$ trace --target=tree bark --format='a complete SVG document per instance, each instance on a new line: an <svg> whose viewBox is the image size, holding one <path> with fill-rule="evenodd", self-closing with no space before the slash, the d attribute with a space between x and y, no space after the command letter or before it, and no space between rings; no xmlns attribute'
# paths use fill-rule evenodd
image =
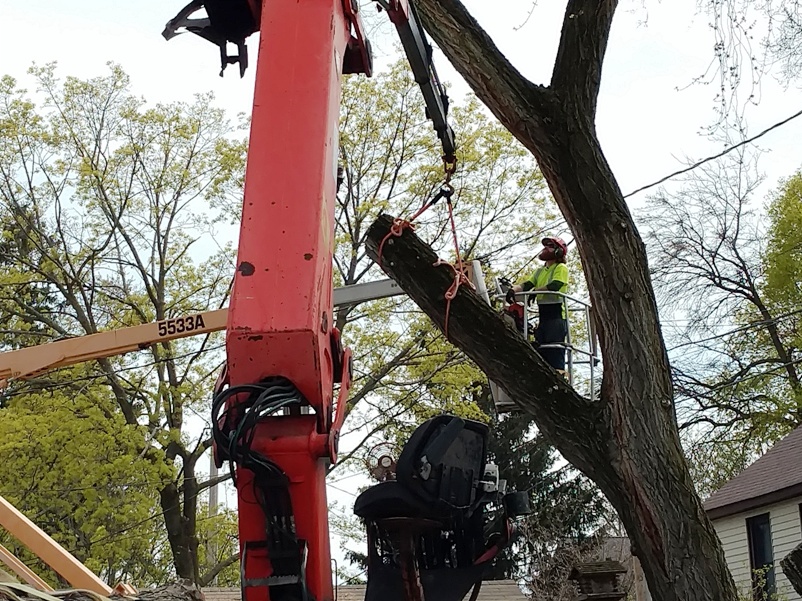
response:
<svg viewBox="0 0 802 601"><path fill-rule="evenodd" d="M642 341L623 339L608 330L607 344L621 345L617 355L635 365L607 367L601 400L592 402L576 393L563 378L550 368L526 341L465 284L449 305L448 339L462 350L523 409L532 415L543 435L574 465L597 484L619 513L641 562L655 601L706 599L736 600L735 586L727 570L721 546L697 496L680 448L669 396L657 395L665 386L663 374L653 375L643 357ZM454 281L454 271L448 266L436 266L437 255L408 228L398 237L389 235L394 219L384 214L369 228L367 251L444 332L447 303L443 295ZM610 280L599 292L616 296L616 283ZM616 320L631 329L630 321L645 320L643 314ZM625 379L612 387L611 378Z"/></svg>
<svg viewBox="0 0 802 601"><path fill-rule="evenodd" d="M696 494L681 449L674 411L670 367L661 331L644 246L616 180L604 156L595 129L595 112L606 48L617 0L568 0L550 87L535 85L518 72L458 0L416 0L424 25L448 59L492 112L535 157L555 199L574 235L587 279L604 366L600 400L596 405L578 397L473 295L462 289L451 306L450 338L527 410L565 457L597 483L621 515L641 564L655 600L736 599L736 589L726 566L721 546ZM441 296L451 280L446 268L432 268L433 252L413 243L413 235L405 232L401 242L385 248L385 269L442 328L444 304ZM375 224L370 236L375 251L390 225L386 216Z"/></svg>
<svg viewBox="0 0 802 601"><path fill-rule="evenodd" d="M784 573L797 593L802 597L802 544L800 544L781 560L781 566Z"/></svg>
<svg viewBox="0 0 802 601"><path fill-rule="evenodd" d="M160 491L160 499L165 525L172 554L174 566L178 577L196 584L199 580L196 546L193 543L195 539L194 528L190 529L190 525L182 512L180 491L175 483L171 483Z"/></svg>
<svg viewBox="0 0 802 601"><path fill-rule="evenodd" d="M195 471L197 456L184 457L183 466L184 477L182 483L183 497L183 521L182 519L184 541L189 546L192 565L192 581L196 584L200 583L199 560L199 541L197 535L198 497L200 492L198 488L198 482Z"/></svg>

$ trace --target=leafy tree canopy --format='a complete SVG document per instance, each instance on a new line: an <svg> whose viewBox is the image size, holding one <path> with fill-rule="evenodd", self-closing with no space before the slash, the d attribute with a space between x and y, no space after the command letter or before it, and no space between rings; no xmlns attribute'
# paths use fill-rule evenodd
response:
<svg viewBox="0 0 802 601"><path fill-rule="evenodd" d="M101 386L86 384L83 391L47 390L13 397L0 412L0 468L1 494L63 546L112 585L122 580L130 582L164 582L169 572L170 556L166 552L158 504L158 491L165 483L175 478L175 472L165 463L142 461L141 454L146 445L147 429L126 427L112 400ZM55 586L57 577L33 560L32 554L10 538L9 544ZM80 370L63 376L80 376Z"/></svg>
<svg viewBox="0 0 802 601"><path fill-rule="evenodd" d="M107 74L86 80L57 77L54 64L30 69L38 88L33 97L10 77L0 79L0 171L0 241L4 250L0 270L0 310L6 330L3 341L11 348L56 338L84 335L217 308L226 301L234 263L231 245L215 244L215 225L221 216L217 208L239 194L246 147L240 124L232 123L207 94L190 102L150 105L132 93L129 78L119 66L110 65ZM154 344L141 353L100 360L86 367L86 381L49 373L29 383L15 383L13 393L26 400L36 391L60 389L79 398L87 382L121 440L140 447L121 454L144 464L131 468L160 474L142 511L148 511L154 498L160 501L156 520L163 522L174 571L183 578L200 579L197 557L196 506L205 486L196 476L196 464L209 447L208 396L220 365L219 335ZM105 500L98 497L87 504L87 512L101 511ZM57 452L55 447L42 450L46 457ZM158 541L141 541L149 549ZM21 472L33 480L36 471ZM81 431L81 421L68 427Z"/></svg>

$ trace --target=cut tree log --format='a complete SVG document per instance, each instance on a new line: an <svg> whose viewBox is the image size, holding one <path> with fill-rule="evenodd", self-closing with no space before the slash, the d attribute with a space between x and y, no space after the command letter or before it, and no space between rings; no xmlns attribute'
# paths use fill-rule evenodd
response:
<svg viewBox="0 0 802 601"><path fill-rule="evenodd" d="M783 572L797 593L802 597L802 544L800 544L785 556L781 561L781 565Z"/></svg>
<svg viewBox="0 0 802 601"><path fill-rule="evenodd" d="M479 366L490 379L500 386L521 408L531 414L541 432L569 462L596 483L617 511L627 530L648 581L651 595L657 601L735 600L737 596L718 538L695 492L679 442L670 398L636 397L631 394L642 382L633 380L648 363L631 372L624 366L605 366L601 397L595 402L578 395L558 373L546 364L528 343L467 285L461 286L449 306L444 295L454 282L455 274L451 266L440 264L435 253L408 228L399 236L389 235L395 219L382 214L368 230L366 243L368 254L444 332L448 307L447 338ZM619 386L610 386L610 378L625 377L628 393L623 395ZM630 352L638 346L638 340L618 340Z"/></svg>
<svg viewBox="0 0 802 601"><path fill-rule="evenodd" d="M491 380L499 384L520 406L541 418L538 425L549 439L564 441L562 453L582 469L593 469L585 460L585 451L571 448L570 441L580 439L589 445L610 436L609 429L601 436L597 430L605 424L600 405L582 397L539 356L530 344L467 285L463 284L451 304L449 312L448 339L470 357ZM382 267L426 314L444 331L446 306L445 293L454 282L455 272L448 264L434 266L438 261L437 254L408 229L399 237L390 236L383 245L381 262L378 255L379 247L393 224L393 218L382 214L369 229L366 242L368 255ZM548 403L537 403L531 393L536 390L546 392ZM595 452L605 453L600 446Z"/></svg>

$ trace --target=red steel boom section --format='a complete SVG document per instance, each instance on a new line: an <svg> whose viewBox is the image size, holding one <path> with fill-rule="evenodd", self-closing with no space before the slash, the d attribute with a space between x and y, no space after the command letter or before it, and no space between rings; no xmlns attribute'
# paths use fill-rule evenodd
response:
<svg viewBox="0 0 802 601"><path fill-rule="evenodd" d="M325 476L328 461L335 362L343 359L332 356L333 319L332 278L339 111L343 58L350 38L350 23L346 20L341 0L269 0L263 4L255 92L236 275L228 319L226 343L229 385L250 384L271 376L284 376L296 386L314 411L266 418L256 425L251 449L273 460L287 476L297 538L307 545L304 570L309 596L320 601L333 599ZM255 501L251 476L238 471L240 545L266 540L266 516ZM261 601L269 598L264 576L272 572L270 558L258 549L242 554L244 583L255 583L243 591L245 601Z"/></svg>
<svg viewBox="0 0 802 601"><path fill-rule="evenodd" d="M325 476L328 463L336 461L337 442L350 384L350 351L343 351L334 328L332 266L334 247L334 217L338 170L338 132L342 74L347 73L371 74L370 47L362 27L357 0L262 0L202 0L192 0L167 26L163 34L169 40L180 26L220 46L221 67L238 62L241 75L249 62L244 39L256 31L261 31L237 265L226 327L227 368L219 381L213 406L216 459L231 461L238 491L243 601L333 601ZM455 165L453 133L447 123L448 100L431 64L431 52L409 0L377 0L397 27L417 84L421 86L428 114L443 145L445 168L451 174ZM207 18L189 19L198 8L206 9ZM239 54L229 57L226 43L236 43ZM335 383L340 383L336 412L333 400Z"/></svg>

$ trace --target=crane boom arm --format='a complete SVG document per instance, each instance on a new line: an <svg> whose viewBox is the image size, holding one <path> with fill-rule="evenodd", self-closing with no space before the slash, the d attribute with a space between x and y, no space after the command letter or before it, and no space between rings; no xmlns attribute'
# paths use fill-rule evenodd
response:
<svg viewBox="0 0 802 601"><path fill-rule="evenodd" d="M101 359L142 350L157 343L224 330L228 319L228 308L179 316L151 323L65 339L26 348L0 353L0 390L12 380L21 380L30 378L50 370L71 366L82 362ZM402 290L391 278L376 281L335 288L333 298L335 308L404 294Z"/></svg>
<svg viewBox="0 0 802 601"><path fill-rule="evenodd" d="M260 38L237 263L226 327L227 363L215 392L212 410L216 461L228 460L237 475L243 601L333 600L325 477L328 462L336 461L338 433L343 420L350 381L350 350L342 348L333 313L332 265L334 248L334 213L338 174L341 79L344 74L372 74L372 63L357 0L193 0L164 29L167 40L182 27L219 46L223 70L230 63L239 63L241 76L248 64L245 37L259 30ZM409 0L390 0L386 7L398 31L442 146L447 179L456 169L454 134L447 122L448 99L432 65L431 50ZM190 19L192 12L205 7L207 19ZM228 57L227 44L237 44L238 55Z"/></svg>
<svg viewBox="0 0 802 601"><path fill-rule="evenodd" d="M375 0L386 11L397 30L416 82L420 86L426 106L427 115L432 121L443 148L443 157L448 169L454 169L456 145L454 133L448 122L448 114L449 100L446 92L437 75L432 58L432 48L427 39L414 5L407 0Z"/></svg>

